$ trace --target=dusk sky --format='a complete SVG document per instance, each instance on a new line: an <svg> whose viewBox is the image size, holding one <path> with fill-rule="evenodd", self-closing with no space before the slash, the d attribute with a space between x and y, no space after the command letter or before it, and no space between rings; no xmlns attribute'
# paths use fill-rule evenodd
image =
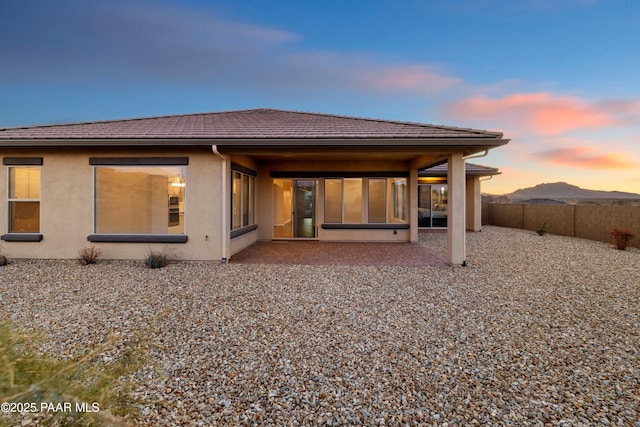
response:
<svg viewBox="0 0 640 427"><path fill-rule="evenodd" d="M327 0L317 1L269 0L195 0L173 1L129 0L0 0L0 127L4 127L257 108L273 108L448 125L502 131L512 143L472 162L498 167L503 174L483 183L483 193L502 194L541 183L563 181L586 188L640 193L640 2L633 0L604 1L592 0Z"/></svg>

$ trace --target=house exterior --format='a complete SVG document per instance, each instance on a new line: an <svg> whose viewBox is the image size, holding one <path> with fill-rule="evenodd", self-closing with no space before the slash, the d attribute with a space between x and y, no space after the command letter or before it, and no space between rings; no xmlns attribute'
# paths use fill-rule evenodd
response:
<svg viewBox="0 0 640 427"><path fill-rule="evenodd" d="M418 224L420 228L446 228L448 223L448 187L447 180L448 168L447 162L439 165L418 171ZM474 164L466 162L465 166L466 186L465 190L466 198L466 229L473 231L481 231L482 217L481 204L482 204L480 183L482 177L487 179L500 174L497 168Z"/></svg>
<svg viewBox="0 0 640 427"><path fill-rule="evenodd" d="M13 258L75 258L79 249L91 244L101 248L106 259L141 259L150 250L162 250L175 259L225 261L239 251L260 240L285 239L311 239L329 241L418 241L418 170L447 162L448 204L448 261L456 266L465 262L466 196L465 158L509 143L499 132L411 123L267 109L0 129L0 155L5 173L0 173L0 186L6 197L0 197L0 227L3 251Z"/></svg>

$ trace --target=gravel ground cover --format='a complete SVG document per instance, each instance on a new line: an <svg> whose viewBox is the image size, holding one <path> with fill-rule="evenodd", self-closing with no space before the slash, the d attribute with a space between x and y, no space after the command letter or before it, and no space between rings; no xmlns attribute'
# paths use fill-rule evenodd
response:
<svg viewBox="0 0 640 427"><path fill-rule="evenodd" d="M253 265L175 263L158 270L146 269L140 262L106 261L83 267L72 261L15 260L0 270L0 317L48 337L41 350L64 358L106 342L110 333L118 333L125 341L135 333L149 338L148 363L129 378L135 385L134 397L141 400L140 423L146 425L514 425L608 425L640 427L640 250L618 251L603 243L487 226L482 232L467 236L468 267L433 268ZM421 242L439 253L445 252L446 234L421 234ZM105 352L104 361L118 356L118 347Z"/></svg>

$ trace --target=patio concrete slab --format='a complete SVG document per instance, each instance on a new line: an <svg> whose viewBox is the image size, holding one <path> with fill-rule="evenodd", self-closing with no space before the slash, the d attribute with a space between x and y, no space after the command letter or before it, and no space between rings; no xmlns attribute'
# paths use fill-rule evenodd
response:
<svg viewBox="0 0 640 427"><path fill-rule="evenodd" d="M387 243L375 242L330 242L308 241L272 241L270 242L258 242L234 255L231 259L230 263L247 264L280 264L303 265L341 265L364 266L393 266L416 267L443 267L449 265L446 260L417 243L391 242Z"/></svg>

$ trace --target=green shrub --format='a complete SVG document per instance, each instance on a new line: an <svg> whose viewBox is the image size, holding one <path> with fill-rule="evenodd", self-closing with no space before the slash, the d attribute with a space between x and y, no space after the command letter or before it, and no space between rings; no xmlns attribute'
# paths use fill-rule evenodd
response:
<svg viewBox="0 0 640 427"><path fill-rule="evenodd" d="M167 262L167 258L166 254L162 253L157 253L149 251L145 259L145 266L148 268L161 268L166 266Z"/></svg>
<svg viewBox="0 0 640 427"><path fill-rule="evenodd" d="M629 241L635 237L635 234L631 230L614 228L614 229L608 232L608 235L611 236L614 242L614 246L619 250L625 250L627 246Z"/></svg>
<svg viewBox="0 0 640 427"><path fill-rule="evenodd" d="M100 354L105 351L108 344L71 359L61 360L36 354L32 349L33 343L38 341L37 337L26 335L17 331L9 322L0 322L0 403L28 405L30 409L21 414L17 414L13 411L0 413L0 425L14 425L18 416L21 425L48 425L83 426L104 425L123 426L132 425L137 415L136 403L129 396L128 385L120 379L134 372L141 364L143 352L143 340L136 338L130 340L112 363L106 364L100 360ZM46 405L65 404L69 405L68 410L47 412ZM110 344L114 347L121 346L113 339Z"/></svg>
<svg viewBox="0 0 640 427"><path fill-rule="evenodd" d="M536 233L541 236L544 236L548 232L546 223L543 223L537 228Z"/></svg>
<svg viewBox="0 0 640 427"><path fill-rule="evenodd" d="M101 255L102 249L91 246L90 247L86 247L79 250L77 259L81 265L85 266L91 264L95 264L99 256Z"/></svg>

